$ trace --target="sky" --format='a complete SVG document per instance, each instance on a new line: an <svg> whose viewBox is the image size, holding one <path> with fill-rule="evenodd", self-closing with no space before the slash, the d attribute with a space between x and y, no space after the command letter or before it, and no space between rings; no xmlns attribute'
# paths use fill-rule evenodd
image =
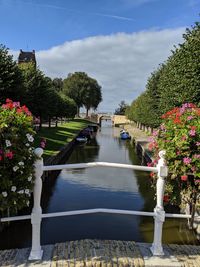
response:
<svg viewBox="0 0 200 267"><path fill-rule="evenodd" d="M20 49L27 51L35 50L37 63L40 69L48 76L52 78L58 77L66 78L68 74L78 71L82 71L95 78L102 87L103 102L98 107L98 112L113 112L122 100L129 104L143 92L148 78L157 67L167 59L175 45L183 42L182 35L187 27L191 27L195 21L199 21L200 5L200 0L0 0L0 42L11 50L10 51L16 60Z"/></svg>

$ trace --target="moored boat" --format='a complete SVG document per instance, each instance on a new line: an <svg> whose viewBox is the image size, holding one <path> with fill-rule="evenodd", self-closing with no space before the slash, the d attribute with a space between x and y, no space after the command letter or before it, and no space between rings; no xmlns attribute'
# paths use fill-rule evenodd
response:
<svg viewBox="0 0 200 267"><path fill-rule="evenodd" d="M120 138L123 140L131 139L131 137L129 133L127 131L123 130L120 132Z"/></svg>

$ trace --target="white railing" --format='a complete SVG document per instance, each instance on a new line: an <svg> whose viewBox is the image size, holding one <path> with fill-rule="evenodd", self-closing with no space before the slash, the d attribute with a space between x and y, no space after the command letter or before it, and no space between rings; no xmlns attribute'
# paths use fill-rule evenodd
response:
<svg viewBox="0 0 200 267"><path fill-rule="evenodd" d="M159 156L160 158L156 167L150 167L134 165L121 164L115 163L99 162L87 163L71 164L48 166L44 166L42 157L43 151L41 148L36 148L35 152L37 159L34 165L35 169L35 182L33 194L34 198L34 202L32 211L31 215L17 216L13 217L1 218L1 222L21 220L31 219L32 229L32 245L29 260L38 260L42 258L43 252L41 248L40 237L41 222L42 218L65 216L79 215L84 214L101 213L120 214L130 215L149 216L154 217L154 239L152 245L150 249L153 255L159 256L164 255L162 244L162 236L163 222L165 221L165 217L174 218L191 218L191 215L175 214L165 213L163 206L163 198L164 194L165 178L168 174L168 169L165 163L164 154L165 156L165 151L160 151ZM156 191L157 199L157 203L154 212L149 212L126 210L109 209L101 208L92 209L61 212L42 214L42 211L40 203L41 202L42 182L41 178L44 171L61 170L79 169L86 168L91 168L94 167L105 167L122 168L153 172L158 173L157 186ZM199 219L200 217L196 217Z"/></svg>

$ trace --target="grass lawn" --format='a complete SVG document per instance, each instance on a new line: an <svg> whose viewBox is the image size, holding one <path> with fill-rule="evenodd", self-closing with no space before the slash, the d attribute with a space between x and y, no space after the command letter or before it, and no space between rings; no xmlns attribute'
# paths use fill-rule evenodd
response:
<svg viewBox="0 0 200 267"><path fill-rule="evenodd" d="M57 128L55 127L50 128L46 127L44 127L36 134L35 139L34 146L39 148L40 144L41 138L45 138L46 140L46 146L44 150L44 153L43 158L45 159L56 154L62 146L63 146L70 142L77 134L78 133L90 123L86 120L80 119L75 119L68 122L61 124L59 123Z"/></svg>

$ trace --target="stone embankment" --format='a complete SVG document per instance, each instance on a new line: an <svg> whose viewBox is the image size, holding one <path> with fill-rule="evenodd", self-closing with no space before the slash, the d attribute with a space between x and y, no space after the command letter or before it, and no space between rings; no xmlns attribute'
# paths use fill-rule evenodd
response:
<svg viewBox="0 0 200 267"><path fill-rule="evenodd" d="M136 124L126 124L128 125L123 125L123 128L128 131L132 138L135 145L135 149L138 155L142 162L142 164L146 165L147 162L151 162L153 157L152 157L151 153L148 148L149 141L149 137L151 134L140 129L136 127Z"/></svg>

